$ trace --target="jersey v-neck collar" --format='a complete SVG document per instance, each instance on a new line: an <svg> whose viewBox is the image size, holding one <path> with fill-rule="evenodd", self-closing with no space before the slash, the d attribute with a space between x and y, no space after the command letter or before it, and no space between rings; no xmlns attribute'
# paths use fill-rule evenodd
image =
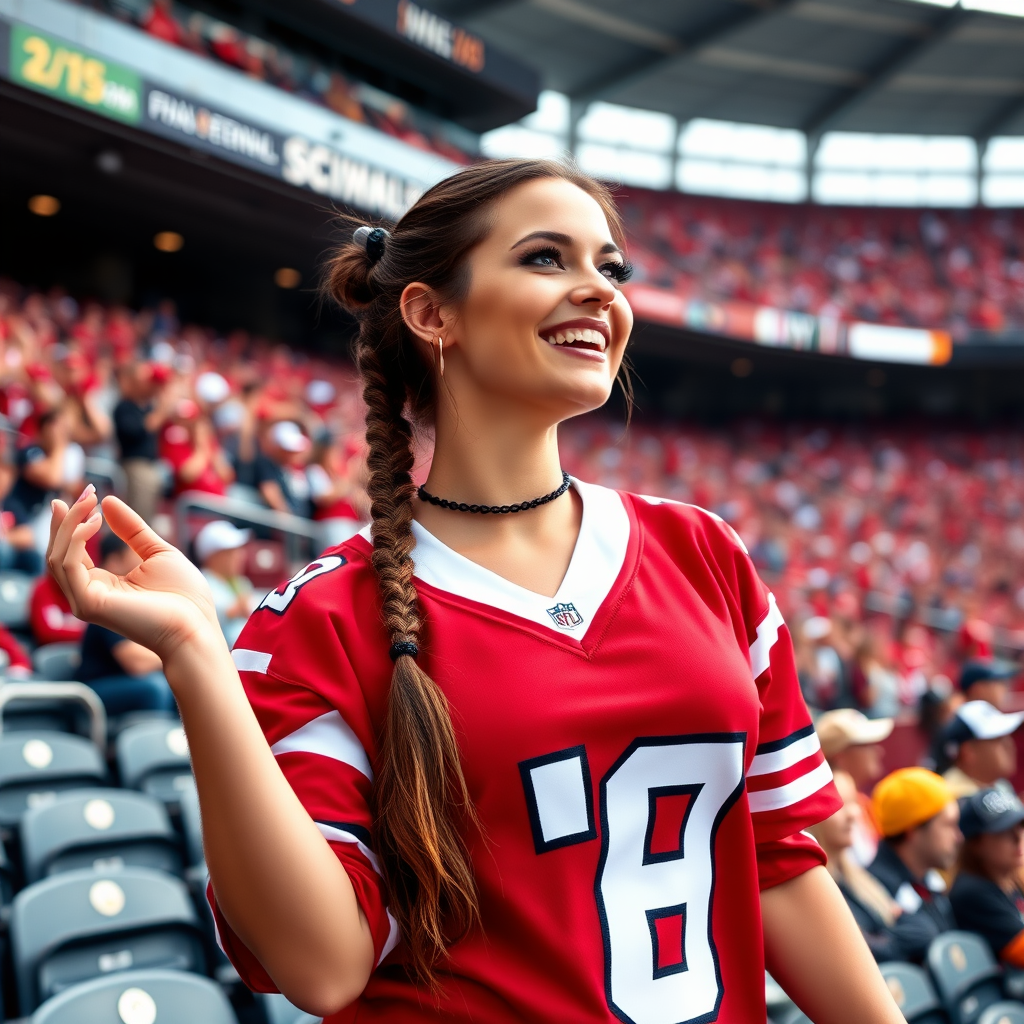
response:
<svg viewBox="0 0 1024 1024"><path fill-rule="evenodd" d="M417 521L411 523L415 546L412 552L416 578L434 589L499 610L543 627L556 634L582 640L614 585L624 564L630 539L630 519L620 495L614 490L572 479L572 485L582 500L583 512L579 535L566 573L554 598L538 594L511 582L460 554L439 540ZM369 540L367 527L361 534Z"/></svg>

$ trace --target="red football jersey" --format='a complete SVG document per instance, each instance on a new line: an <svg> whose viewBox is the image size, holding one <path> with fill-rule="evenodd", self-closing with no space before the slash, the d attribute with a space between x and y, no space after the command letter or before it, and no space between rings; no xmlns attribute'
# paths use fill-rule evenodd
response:
<svg viewBox="0 0 1024 1024"><path fill-rule="evenodd" d="M259 721L286 777L348 871L374 935L378 964L360 1000L330 1022L625 1022L648 1024L712 1021L746 1024L765 1019L760 891L825 861L821 849L800 831L840 806L801 695L787 628L734 531L717 517L694 507L575 483L584 505L580 535L565 578L553 599L532 593L462 557L414 522L416 579L424 620L420 662L448 695L467 782L487 838L470 838L484 926L455 945L441 968L442 993L439 1002L406 980L401 939L389 914L373 851L370 793L392 668L365 534L329 551L263 600L236 643L234 658ZM251 988L273 990L272 980L217 913L223 947Z"/></svg>

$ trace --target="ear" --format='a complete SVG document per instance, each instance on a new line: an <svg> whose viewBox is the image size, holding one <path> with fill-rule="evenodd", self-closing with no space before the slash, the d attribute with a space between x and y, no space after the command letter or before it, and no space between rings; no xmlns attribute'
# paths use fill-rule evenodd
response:
<svg viewBox="0 0 1024 1024"><path fill-rule="evenodd" d="M400 298L400 309L403 320L411 332L429 346L433 345L439 335L443 333L444 323L439 300L433 289L420 282L412 282L405 287Z"/></svg>

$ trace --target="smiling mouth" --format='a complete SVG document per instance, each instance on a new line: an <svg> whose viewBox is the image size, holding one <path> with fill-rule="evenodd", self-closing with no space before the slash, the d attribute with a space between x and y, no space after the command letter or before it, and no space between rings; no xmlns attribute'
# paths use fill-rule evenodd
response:
<svg viewBox="0 0 1024 1024"><path fill-rule="evenodd" d="M553 346L564 346L576 349L583 349L602 353L606 350L608 342L605 334L598 330L578 327L560 329L553 332L542 333L542 338L549 344Z"/></svg>

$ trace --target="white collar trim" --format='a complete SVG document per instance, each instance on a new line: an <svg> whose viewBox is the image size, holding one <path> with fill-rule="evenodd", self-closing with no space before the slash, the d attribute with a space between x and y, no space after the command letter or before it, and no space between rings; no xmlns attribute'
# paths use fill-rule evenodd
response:
<svg viewBox="0 0 1024 1024"><path fill-rule="evenodd" d="M578 539L566 574L555 596L549 597L532 592L479 565L445 545L414 519L411 530L416 543L412 553L416 577L436 589L505 611L557 633L581 640L612 588L624 562L629 540L630 521L621 498L614 490L572 479L572 483L583 502L583 515ZM368 526L360 534L370 540Z"/></svg>

